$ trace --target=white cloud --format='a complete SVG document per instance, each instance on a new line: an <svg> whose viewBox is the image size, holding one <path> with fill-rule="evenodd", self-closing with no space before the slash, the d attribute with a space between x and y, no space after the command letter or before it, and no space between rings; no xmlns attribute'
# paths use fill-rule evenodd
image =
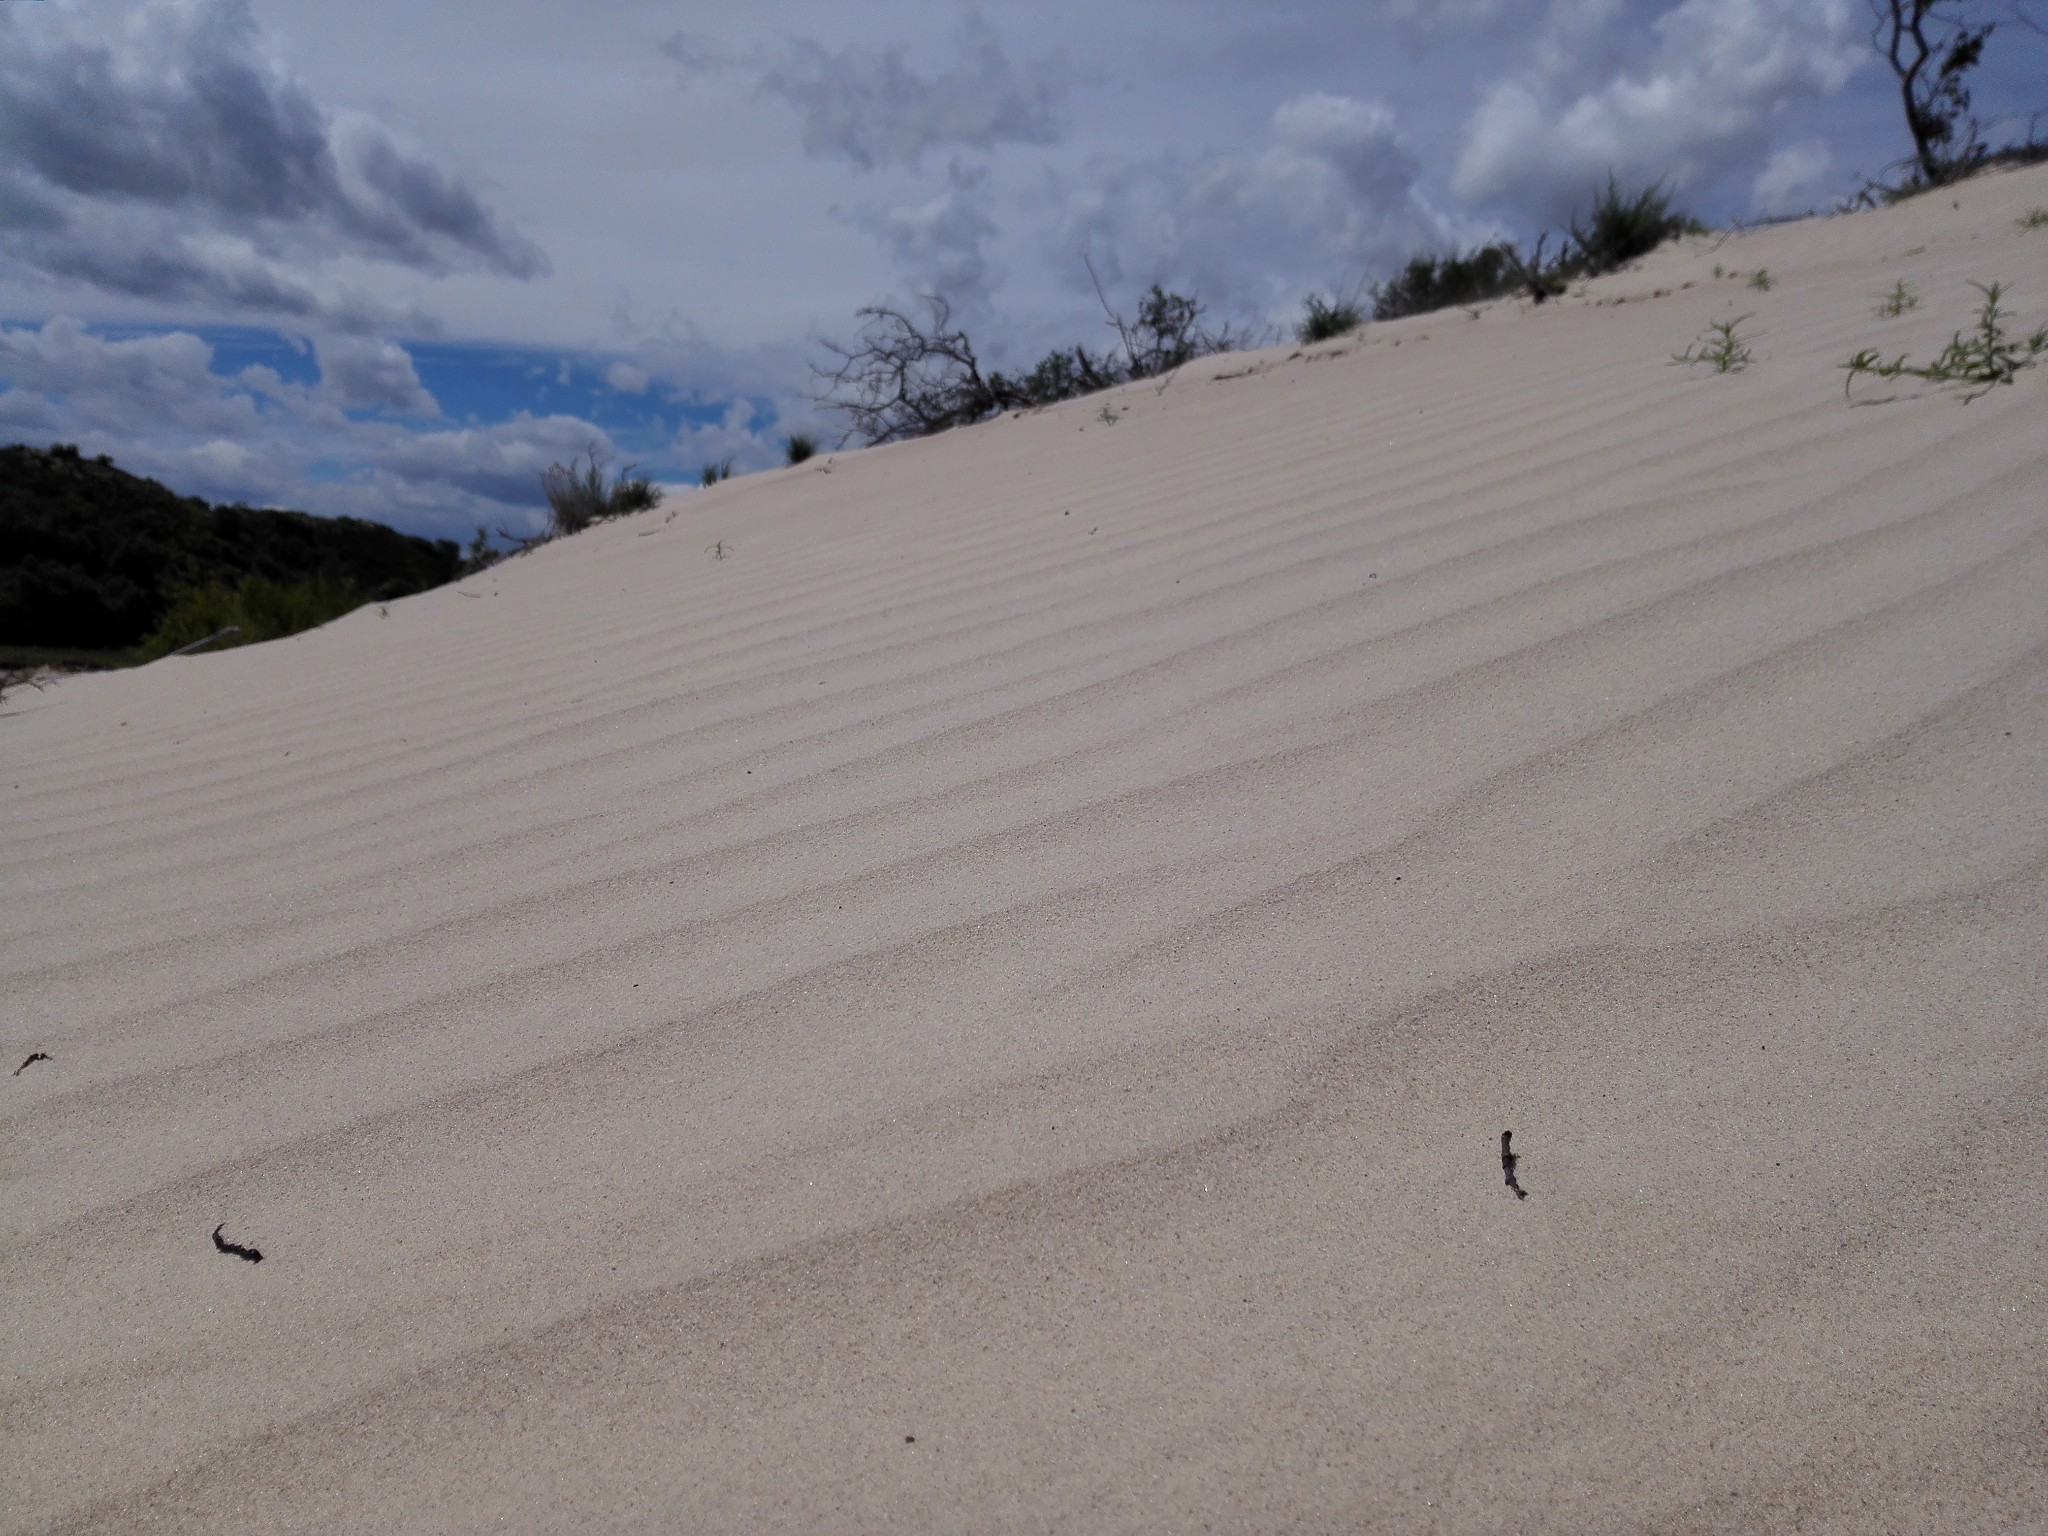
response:
<svg viewBox="0 0 2048 1536"><path fill-rule="evenodd" d="M593 450L612 458L612 442L602 428L580 418L561 415L538 417L522 412L508 421L482 427L398 434L389 438L375 459L380 473L414 490L458 491L471 498L507 506L540 506L539 475L550 465Z"/></svg>
<svg viewBox="0 0 2048 1536"><path fill-rule="evenodd" d="M64 419L78 429L115 433L161 433L172 430L218 435L252 432L258 423L255 401L247 394L233 389L210 371L212 348L200 337L183 331L114 341L91 333L73 316L57 316L40 327L0 328L0 376L20 391L62 402Z"/></svg>
<svg viewBox="0 0 2048 1536"><path fill-rule="evenodd" d="M1817 139L1809 139L1777 149L1770 157L1752 183L1751 206L1762 215L1778 215L1801 211L1810 207L1816 193L1824 186L1834 169L1834 157L1826 145Z"/></svg>
<svg viewBox="0 0 2048 1536"><path fill-rule="evenodd" d="M342 410L384 409L404 414L431 416L440 414L439 404L420 382L408 351L394 342L375 337L321 337L315 344L321 375L321 393Z"/></svg>
<svg viewBox="0 0 2048 1536"><path fill-rule="evenodd" d="M647 372L624 361L613 361L606 370L605 378L609 387L618 392L635 395L644 394L649 387L650 377Z"/></svg>
<svg viewBox="0 0 2048 1536"><path fill-rule="evenodd" d="M1454 244L1465 228L1429 203L1416 186L1420 166L1385 105L1345 96L1311 92L1288 99L1273 114L1266 144L1255 152L1196 161L1176 155L1096 165L1088 178L1062 190L1063 217L1048 245L1048 256L1087 250L1106 281L1141 285L1155 281L1195 294L1213 306L1249 306L1274 320L1297 309L1305 293L1350 284L1395 265L1418 249Z"/></svg>
<svg viewBox="0 0 2048 1536"><path fill-rule="evenodd" d="M1634 10L1613 0L1560 0L1552 8L1522 67L1489 88L1469 121L1451 184L1458 197L1474 205L1506 209L1544 223L1561 222L1612 172L1626 182L1664 181L1680 190L1696 191L1754 162L1780 114L1837 92L1871 56L1861 14L1848 0L1682 0L1644 26Z"/></svg>

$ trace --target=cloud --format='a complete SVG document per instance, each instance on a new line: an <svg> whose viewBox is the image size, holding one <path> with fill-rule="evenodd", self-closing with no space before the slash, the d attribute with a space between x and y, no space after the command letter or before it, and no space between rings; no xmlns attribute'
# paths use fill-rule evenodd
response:
<svg viewBox="0 0 2048 1536"><path fill-rule="evenodd" d="M1195 160L1172 154L1132 162L1100 161L1082 181L1056 189L1062 212L1045 254L1068 265L1079 282L1087 282L1076 256L1086 250L1105 281L1142 284L1158 281L1216 305L1249 305L1272 319L1297 307L1307 291L1358 282L1373 272L1391 270L1417 249L1456 243L1463 226L1430 205L1418 189L1419 162L1403 141L1392 112L1380 103L1325 93L1306 93L1284 101L1272 116L1266 144L1252 153Z"/></svg>
<svg viewBox="0 0 2048 1536"><path fill-rule="evenodd" d="M605 381L610 388L621 393L637 395L644 394L649 387L650 377L646 371L624 361L613 361L606 370Z"/></svg>
<svg viewBox="0 0 2048 1536"><path fill-rule="evenodd" d="M323 396L344 411L382 409L404 414L435 416L441 412L437 401L421 384L408 351L396 343L374 337L330 335L315 343Z"/></svg>
<svg viewBox="0 0 2048 1536"><path fill-rule="evenodd" d="M725 54L689 33L672 36L664 49L689 77L733 69L752 74L759 92L785 101L801 115L803 148L812 158L844 160L869 172L885 166L917 167L929 151L990 150L1003 143L1051 144L1059 137L1059 113L1066 91L1065 70L1055 58L1019 67L1012 63L997 34L978 14L969 14L956 41L954 62L933 74L920 74L908 64L906 48L829 50L813 40L793 38L743 57Z"/></svg>
<svg viewBox="0 0 2048 1536"><path fill-rule="evenodd" d="M1542 223L1561 222L1612 172L1628 183L1662 179L1680 191L1699 191L1754 164L1783 113L1839 91L1870 55L1860 13L1849 0L1685 0L1646 20L1651 7L1612 0L1555 0L1521 67L1489 87L1467 124L1451 190L1470 205L1511 211Z"/></svg>
<svg viewBox="0 0 2048 1536"><path fill-rule="evenodd" d="M1001 273L983 247L998 231L988 212L984 190L986 171L955 162L949 168L946 186L926 201L863 211L855 221L875 235L883 248L921 291L944 294L966 315L985 308L993 288L1000 283Z"/></svg>
<svg viewBox="0 0 2048 1536"><path fill-rule="evenodd" d="M606 457L613 457L611 440L601 427L578 417L558 415L538 417L521 412L505 422L479 427L407 434L393 438L375 458L380 473L415 490L455 491L500 505L537 508L543 504L538 476L551 465L594 450Z"/></svg>
<svg viewBox="0 0 2048 1536"><path fill-rule="evenodd" d="M1824 185L1834 168L1834 157L1826 145L1817 139L1809 139L1777 149L1752 182L1751 207L1760 214L1777 215L1801 211L1811 206L1813 194Z"/></svg>
<svg viewBox="0 0 2048 1536"><path fill-rule="evenodd" d="M539 249L504 224L460 178L433 166L367 119L340 123L265 54L247 0L150 0L117 26L98 11L0 9L0 184L0 266L130 297L207 305L213 309L364 320L370 307L308 275L341 255L432 273L469 269L523 279L547 268Z"/></svg>
<svg viewBox="0 0 2048 1536"><path fill-rule="evenodd" d="M257 423L257 404L248 393L231 388L211 371L212 348L197 335L179 332L113 340L91 333L73 316L57 316L40 327L0 327L0 375L18 392L61 403L68 426L112 434L147 433L160 436L171 430L214 436L252 431Z"/></svg>

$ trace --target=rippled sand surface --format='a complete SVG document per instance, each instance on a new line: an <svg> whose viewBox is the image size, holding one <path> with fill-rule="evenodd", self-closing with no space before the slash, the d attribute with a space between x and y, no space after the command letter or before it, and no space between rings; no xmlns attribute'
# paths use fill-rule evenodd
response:
<svg viewBox="0 0 2048 1536"><path fill-rule="evenodd" d="M1919 383L1842 385L1855 350L1935 352L1996 279L2025 328L2048 322L2048 235L2015 222L2048 196L2039 168L1879 212L1687 242L1556 304L1423 316L1320 347L1220 357L1102 399L737 481L295 640L10 695L0 714L0 1047L50 1057L0 1082L0 1530L15 1531L1159 1530L1980 1532L2048 1524L2048 366L1972 402ZM1747 314L1755 363L1725 376L1669 362L1710 321ZM1877 300L1903 278L1922 307L1884 320Z"/></svg>

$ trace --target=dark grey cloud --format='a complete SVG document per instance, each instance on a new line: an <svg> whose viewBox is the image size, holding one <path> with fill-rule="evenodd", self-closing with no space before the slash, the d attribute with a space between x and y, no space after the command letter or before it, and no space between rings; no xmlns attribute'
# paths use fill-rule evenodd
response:
<svg viewBox="0 0 2048 1536"><path fill-rule="evenodd" d="M335 312L347 303L310 276L340 254L432 273L468 269L526 278L546 270L539 250L500 220L464 182L405 149L374 123L341 124L265 55L247 0L159 0L131 14L130 25L79 35L81 13L51 8L0 8L0 187L0 264L132 297L296 316Z"/></svg>
<svg viewBox="0 0 2048 1536"><path fill-rule="evenodd" d="M988 151L1003 143L1052 144L1060 135L1060 110L1067 90L1066 69L1057 57L1014 65L996 32L978 15L969 13L955 42L953 62L934 73L921 73L909 64L907 47L830 50L814 40L795 38L742 55L727 54L700 38L678 33L664 47L689 77L729 69L751 75L762 94L781 99L799 112L804 150L814 158L845 160L866 171L889 166L916 168L929 152L955 150Z"/></svg>
<svg viewBox="0 0 2048 1536"><path fill-rule="evenodd" d="M949 166L946 185L928 199L886 207L866 209L855 220L870 231L908 279L919 291L944 294L965 317L984 310L1002 274L986 248L999 231L988 210L985 169L954 162Z"/></svg>

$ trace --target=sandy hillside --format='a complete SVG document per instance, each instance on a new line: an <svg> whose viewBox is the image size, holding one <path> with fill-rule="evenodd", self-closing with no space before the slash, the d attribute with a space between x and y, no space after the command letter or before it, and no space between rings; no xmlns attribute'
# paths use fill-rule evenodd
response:
<svg viewBox="0 0 2048 1536"><path fill-rule="evenodd" d="M0 1073L0 1130L0 1530L1995 1532L2048 1525L2048 366L1967 404L1939 387L1864 384L1847 404L1839 364L1864 345L1927 356L1975 314L1974 280L2002 279L2026 328L2048 322L2048 233L2016 222L2048 199L2042 168L1884 211L1684 243L1558 304L1435 314L1325 346L1208 360L1175 378L928 440L746 478L294 640L11 695L0 709ZM1755 363L1727 376L1669 363L1708 321L1748 313ZM1897 319L1874 311L1899 278L1923 301ZM1504 1186L1504 1128L1528 1199Z"/></svg>

